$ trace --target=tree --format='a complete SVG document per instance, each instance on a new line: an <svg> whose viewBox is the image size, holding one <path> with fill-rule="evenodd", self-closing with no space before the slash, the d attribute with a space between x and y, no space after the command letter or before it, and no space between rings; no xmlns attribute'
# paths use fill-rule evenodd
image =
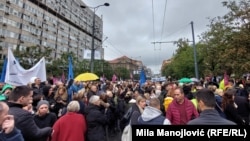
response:
<svg viewBox="0 0 250 141"><path fill-rule="evenodd" d="M53 59L52 58L50 55L52 51L52 49L51 48L41 47L33 46L29 46L31 47L21 48L23 49L18 48L13 52L15 57L19 60L21 66L25 68L26 69L28 69L32 67L43 57L45 57L45 60L49 62Z"/></svg>
<svg viewBox="0 0 250 141"><path fill-rule="evenodd" d="M217 17L211 20L210 26L210 30L204 33L203 32L202 41L205 45L203 49L204 65L205 63L213 74L221 73L228 69L232 69L236 76L240 76L246 72L250 69L250 64L248 60L250 59L249 53L250 51L249 44L250 46L250 25L249 21L250 17L249 10L250 12L250 6L249 1L243 0L239 1L233 1L223 2L223 6L228 7L229 11L227 14L221 17Z"/></svg>

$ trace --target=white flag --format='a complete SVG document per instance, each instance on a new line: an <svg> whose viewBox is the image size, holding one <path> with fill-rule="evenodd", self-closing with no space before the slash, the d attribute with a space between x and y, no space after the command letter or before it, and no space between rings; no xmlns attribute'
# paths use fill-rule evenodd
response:
<svg viewBox="0 0 250 141"><path fill-rule="evenodd" d="M5 78L5 82L14 86L27 85L32 77L37 77L41 79L41 81L46 81L47 79L46 75L45 58L43 57L36 65L31 68L27 70L24 69L15 58L10 48L8 48L8 58L6 74Z"/></svg>

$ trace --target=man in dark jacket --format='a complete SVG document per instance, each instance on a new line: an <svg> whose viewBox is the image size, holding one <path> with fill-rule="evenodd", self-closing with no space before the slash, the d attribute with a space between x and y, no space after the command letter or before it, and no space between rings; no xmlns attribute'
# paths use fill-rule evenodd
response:
<svg viewBox="0 0 250 141"><path fill-rule="evenodd" d="M28 104L32 103L32 98L33 92L31 88L27 86L17 86L12 92L9 96L9 99L8 104L10 108L9 113L13 115L14 115L15 125L18 129L20 129L22 133L25 140L26 141L33 141L38 139L42 137L48 137L50 136L52 132L52 128L50 127L41 128L41 129L36 125L34 121L33 116L29 111L23 109L23 107L28 105Z"/></svg>
<svg viewBox="0 0 250 141"><path fill-rule="evenodd" d="M0 135L0 140L3 141L24 141L23 137L20 131L21 130L16 129L14 123L14 119L13 115L8 115L9 109L8 105L4 102L0 102L0 130L1 128Z"/></svg>
<svg viewBox="0 0 250 141"><path fill-rule="evenodd" d="M192 120L187 123L189 125L235 125L237 124L224 118L220 116L217 110L215 110L216 101L215 100L214 93L210 90L206 88L205 88L200 90L196 93L196 97L198 104L198 109L201 111L200 116Z"/></svg>

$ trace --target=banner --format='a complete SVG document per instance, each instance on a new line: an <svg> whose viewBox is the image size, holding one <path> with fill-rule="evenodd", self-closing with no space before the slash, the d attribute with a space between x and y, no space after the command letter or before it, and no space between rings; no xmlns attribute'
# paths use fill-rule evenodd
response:
<svg viewBox="0 0 250 141"><path fill-rule="evenodd" d="M37 77L41 79L41 81L47 81L46 73L45 58L43 57L36 65L31 68L27 70L24 69L15 58L10 48L8 48L8 57L6 73L5 78L5 82L14 86L27 85L29 82L30 84L30 79L33 77Z"/></svg>
<svg viewBox="0 0 250 141"><path fill-rule="evenodd" d="M87 49L85 49L83 54L83 58L86 59L91 59L91 50ZM95 50L94 55L94 59L96 60L100 60L101 58L101 52L97 50Z"/></svg>

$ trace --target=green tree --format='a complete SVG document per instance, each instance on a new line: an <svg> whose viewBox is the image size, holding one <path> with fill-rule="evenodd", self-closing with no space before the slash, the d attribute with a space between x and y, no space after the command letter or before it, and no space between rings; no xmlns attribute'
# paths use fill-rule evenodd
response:
<svg viewBox="0 0 250 141"><path fill-rule="evenodd" d="M49 62L53 59L52 58L50 55L52 51L52 49L51 48L41 47L34 46L30 46L30 47L19 49L21 48L17 48L13 53L16 58L18 58L19 61L21 66L25 68L25 69L29 69L30 68L34 65L43 57L45 57L45 59L48 63Z"/></svg>
<svg viewBox="0 0 250 141"><path fill-rule="evenodd" d="M250 59L249 53L250 51L249 44L250 46L250 26L249 21L250 17L249 13L250 9L250 5L248 1L244 0L239 1L227 1L223 2L223 6L227 7L230 11L222 17L217 17L211 20L209 27L210 27L210 30L202 34L202 41L205 45L203 49L204 54L204 63L212 74L217 74L221 73L226 69L232 69L236 76L240 76L246 72L250 69L250 64L248 60Z"/></svg>

